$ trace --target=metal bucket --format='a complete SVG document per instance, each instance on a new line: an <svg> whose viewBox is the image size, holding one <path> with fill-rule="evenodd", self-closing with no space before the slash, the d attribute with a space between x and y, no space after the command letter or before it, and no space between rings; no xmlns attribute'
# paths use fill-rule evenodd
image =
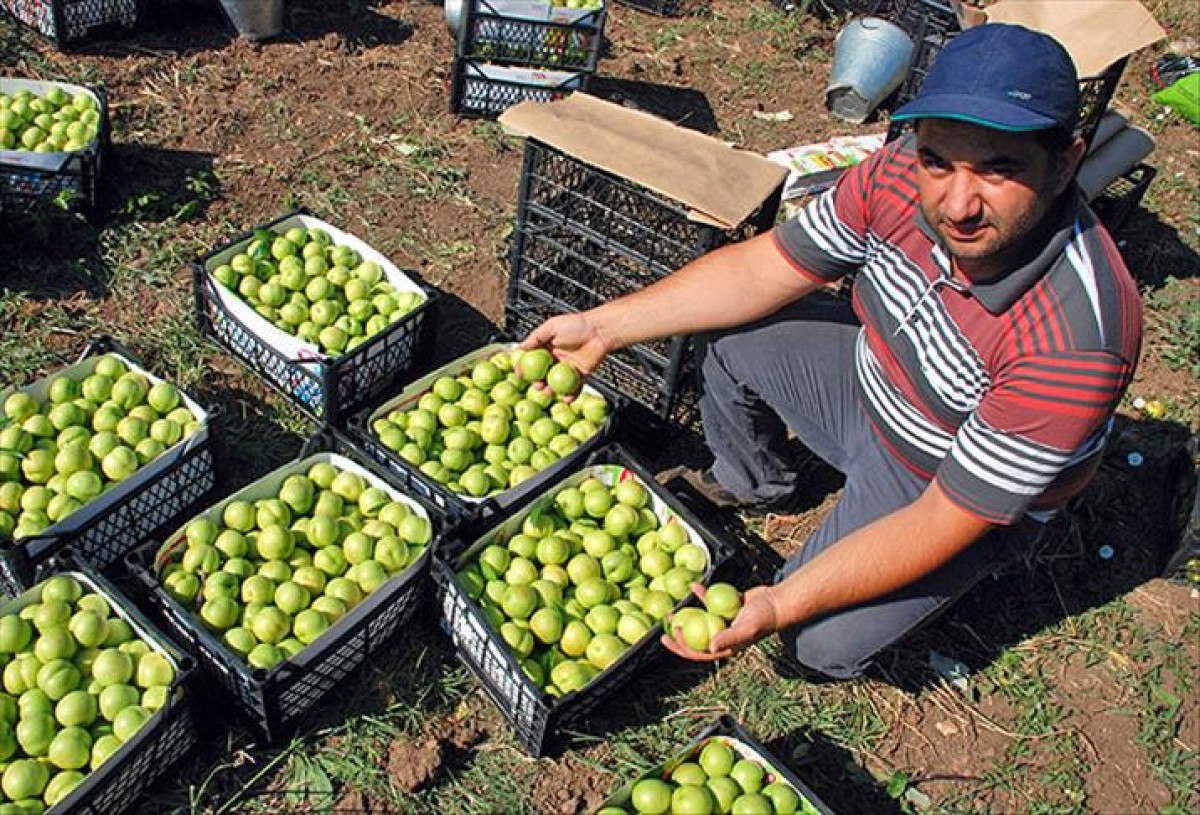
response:
<svg viewBox="0 0 1200 815"><path fill-rule="evenodd" d="M277 36L284 31L284 14L285 0L220 0L224 12L241 37L251 40L262 40Z"/></svg>
<svg viewBox="0 0 1200 815"><path fill-rule="evenodd" d="M444 0L444 15L446 23L452 35L457 38L459 33L459 28L463 11L463 6L464 0Z"/></svg>
<svg viewBox="0 0 1200 815"><path fill-rule="evenodd" d="M863 123L877 105L902 83L907 73L915 50L914 45L905 31L887 20L870 17L853 20L844 27L837 37L833 64L826 92L826 106L836 116L854 123Z"/></svg>

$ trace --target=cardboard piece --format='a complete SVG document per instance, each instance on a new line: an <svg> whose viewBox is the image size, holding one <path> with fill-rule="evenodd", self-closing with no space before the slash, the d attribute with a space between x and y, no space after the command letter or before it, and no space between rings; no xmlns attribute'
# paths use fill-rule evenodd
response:
<svg viewBox="0 0 1200 815"><path fill-rule="evenodd" d="M584 162L634 182L691 208L690 219L723 229L732 229L742 224L779 186L787 174L786 169L756 154L735 149L711 137L678 126L660 118L577 92L565 99L548 103L524 102L506 110L498 119L507 129L556 148Z"/></svg>
<svg viewBox="0 0 1200 815"><path fill-rule="evenodd" d="M1074 61L1080 79L1097 76L1115 62L1166 37L1166 33L1149 12L1138 0L1020 0L1000 0L986 9L987 22L1017 24L1049 34L1062 43Z"/></svg>

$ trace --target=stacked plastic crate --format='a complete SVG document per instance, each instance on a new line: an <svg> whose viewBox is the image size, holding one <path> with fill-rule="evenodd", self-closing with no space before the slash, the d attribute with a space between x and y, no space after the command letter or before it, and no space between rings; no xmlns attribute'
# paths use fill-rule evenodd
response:
<svg viewBox="0 0 1200 815"><path fill-rule="evenodd" d="M585 0L587 7L576 7L578 0L568 0L572 5L559 5L541 0L465 0L457 27L457 48L452 70L450 112L468 116L491 117L524 100L550 101L585 87L595 69L599 57L607 11L604 0Z"/></svg>
<svg viewBox="0 0 1200 815"><path fill-rule="evenodd" d="M657 156L661 178L680 180L695 169L695 156L703 154L721 163L709 150L733 159L735 151L722 145L696 143L707 138L660 120L582 95L562 104L587 108L585 119L610 122L615 132L631 124L641 135L623 144L630 150L610 150L603 133L572 151L559 137L562 130L554 121L543 124L527 140L518 201L506 309L506 327L511 335L520 337L554 314L587 310L650 285L714 248L763 232L775 224L785 171L761 159L743 155L741 169L753 173L759 161L770 168L758 173L756 182L740 179L743 190L755 187L753 207L730 219L705 218L694 206L633 171L612 171L622 164L622 152ZM699 413L691 337L677 336L663 340L637 344L607 356L595 377L655 417L679 426L691 425ZM720 180L707 185L712 191L722 187ZM504 122L523 129L506 116Z"/></svg>

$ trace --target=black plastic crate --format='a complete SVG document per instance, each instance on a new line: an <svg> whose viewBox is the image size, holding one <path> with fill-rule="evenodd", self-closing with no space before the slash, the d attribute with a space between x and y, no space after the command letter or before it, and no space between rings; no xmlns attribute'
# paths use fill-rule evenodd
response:
<svg viewBox="0 0 1200 815"><path fill-rule="evenodd" d="M690 220L688 207L626 179L600 169L531 138L526 144L510 270L505 322L511 334L523 334L552 314L589 309L650 285L716 247L769 230L776 220L782 185L738 228L727 230ZM687 425L695 415L694 370L689 337L677 338L638 345L609 356L596 377L660 418Z"/></svg>
<svg viewBox="0 0 1200 815"><path fill-rule="evenodd" d="M602 806L629 807L633 784L644 778L661 778L683 762L694 761L705 745L714 740L724 743L731 748L738 759L747 758L764 765L769 775L764 779L764 783L775 781L787 782L802 798L801 807L796 810L797 815L834 815L834 811L827 806L808 785L803 782L777 757L763 745L731 715L724 714L698 734L690 746L667 761L640 775L616 790L607 798ZM803 805L804 799L809 803L808 808Z"/></svg>
<svg viewBox="0 0 1200 815"><path fill-rule="evenodd" d="M24 591L47 560L69 545L80 559L96 570L106 570L146 538L159 532L206 497L215 486L214 453L207 413L181 391L181 399L200 419L200 427L193 435L181 441L127 479L106 491L74 513L40 533L17 541L0 543L0 595L10 596ZM58 373L85 365L88 360L109 353L117 354L131 367L156 382L159 378L148 372L134 354L112 338L102 337L91 343L73 366Z"/></svg>
<svg viewBox="0 0 1200 815"><path fill-rule="evenodd" d="M560 8L545 2L545 19L532 19L531 11L539 7L524 1L515 3L510 0L465 0L459 33L457 56L471 59L557 70L594 71L599 56L607 10L605 6L592 10Z"/></svg>
<svg viewBox="0 0 1200 815"><path fill-rule="evenodd" d="M250 241L255 230L250 230L197 260L193 271L196 317L199 328L264 381L318 421L337 426L355 410L379 397L417 366L426 352L432 320L430 314L436 306L437 291L416 281L415 273L397 269L381 255L373 258L387 271L391 269L417 286L427 298L424 303L354 349L335 357L315 353L310 357L294 355L278 348L267 336L277 329L248 307L240 318L226 301L241 300L237 294L222 289L209 273L221 256ZM353 237L298 210L268 223L257 229L288 228L295 225L317 227L333 233L336 241Z"/></svg>
<svg viewBox="0 0 1200 815"><path fill-rule="evenodd" d="M659 16L669 17L680 15L683 0L616 0L620 4Z"/></svg>
<svg viewBox="0 0 1200 815"><path fill-rule="evenodd" d="M699 417L699 389L692 338L688 336L676 336L666 340L634 345L608 354L594 375L594 379L621 394L653 418L665 420L680 427L691 427ZM553 296L532 286L523 283L510 293L505 312L507 329L515 336L525 336L551 316L580 309L568 299Z"/></svg>
<svg viewBox="0 0 1200 815"><path fill-rule="evenodd" d="M456 56L452 66L449 110L453 114L473 117L494 118L512 106L525 101L548 102L563 98L571 92L584 89L590 77L590 72L549 70L522 66L503 66L476 59Z"/></svg>
<svg viewBox="0 0 1200 815"><path fill-rule="evenodd" d="M1107 110L1125 69L1128 58L1121 58L1099 75L1080 79L1080 96L1079 119L1074 132L1081 137L1090 145L1104 115Z"/></svg>
<svg viewBox="0 0 1200 815"><path fill-rule="evenodd" d="M53 203L79 208L88 213L97 206L98 188L102 165L110 144L110 124L106 89L98 85L83 86L66 83L6 78L0 77L0 93L8 93L25 88L41 96L55 86L73 94L89 92L96 100L100 121L96 139L82 150L72 152L48 153L0 150L0 212L18 212Z"/></svg>
<svg viewBox="0 0 1200 815"><path fill-rule="evenodd" d="M128 29L138 25L144 14L146 0L0 0L0 9L15 19L51 40L58 48L63 48L92 34L96 30L116 27Z"/></svg>
<svg viewBox="0 0 1200 815"><path fill-rule="evenodd" d="M709 567L703 579L708 584L737 554L731 545L712 533L620 445L612 445L592 453L580 468L547 486L544 491L492 529L472 541L458 530L437 550L431 569L442 613L442 625L452 638L458 658L475 675L499 709L515 728L518 738L531 754L539 757L559 747L564 726L578 724L589 712L662 652L662 624L658 624L641 640L581 690L554 697L534 686L512 651L487 621L478 605L472 601L455 572L464 559L509 524L517 522L553 496L561 486L597 466L612 465L632 472L664 507L684 523L705 546L709 555ZM680 604L695 603L692 596Z"/></svg>
<svg viewBox="0 0 1200 815"><path fill-rule="evenodd" d="M1099 219L1112 234L1119 231L1139 204L1157 173L1154 167L1144 164L1139 164L1109 184L1090 204Z"/></svg>
<svg viewBox="0 0 1200 815"><path fill-rule="evenodd" d="M898 0L883 12L885 17L906 31L914 44L914 52L905 78L893 96L891 110L897 109L915 96L923 83L930 67L940 50L961 30L955 12L949 4L940 0ZM909 128L906 123L892 122L887 133L888 142L897 138Z"/></svg>
<svg viewBox="0 0 1200 815"><path fill-rule="evenodd" d="M383 444L371 429L374 420L399 407L411 405L430 389L434 380L444 375L455 376L469 370L473 364L509 347L511 343L494 343L475 350L427 374L377 406L366 409L349 420L349 441L355 451L377 463L384 473L403 489L419 496L438 510L448 523L473 525L497 520L549 483L574 467L593 451L614 438L626 400L623 396L589 377L585 385L603 396L609 406L609 418L593 437L582 443L571 453L517 486L490 498L477 499L457 494L432 479Z"/></svg>
<svg viewBox="0 0 1200 815"><path fill-rule="evenodd" d="M689 219L689 208L642 186L601 169L533 139L527 139L520 185L512 265L517 269L524 253L523 244L528 235L557 235L560 228L569 227L574 234L586 238L590 248L619 252L644 269L613 270L618 288L627 291L666 276L702 254L725 243L738 240L773 227L782 187L738 228L727 231Z"/></svg>
<svg viewBox="0 0 1200 815"><path fill-rule="evenodd" d="M153 714L143 727L101 766L89 774L73 791L50 810L54 815L116 815L134 811L134 805L153 784L195 746L199 739L199 722L192 677L196 661L162 635L113 585L85 564L69 547L45 564L43 579L55 574L69 575L106 597L114 613L128 622L141 639L149 641L153 649L167 656L175 669L176 677L164 706ZM19 598L4 603L20 602Z"/></svg>
<svg viewBox="0 0 1200 815"><path fill-rule="evenodd" d="M231 696L238 710L268 742L275 742L295 728L305 715L404 627L428 595L428 564L440 538L437 516L414 497L406 494L430 519L434 535L421 558L356 605L301 652L268 670L251 667L213 634L200 619L169 595L155 577L159 552L184 543L182 527L164 541L152 538L126 557L126 565L136 586L171 634L198 660L201 667ZM344 437L327 427L308 442L296 461L267 475L260 482L281 473L304 470L300 465L318 453L335 453L360 466L371 477L371 483L397 493L371 464L354 455ZM214 510L256 488L258 481L208 508Z"/></svg>

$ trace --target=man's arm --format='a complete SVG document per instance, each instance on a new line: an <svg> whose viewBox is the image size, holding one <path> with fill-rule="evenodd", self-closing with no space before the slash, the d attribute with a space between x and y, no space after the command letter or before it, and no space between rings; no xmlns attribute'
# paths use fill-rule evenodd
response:
<svg viewBox="0 0 1200 815"><path fill-rule="evenodd" d="M663 636L664 645L685 659L710 660L727 657L766 636L838 610L866 603L902 588L935 571L982 537L993 526L958 507L933 482L915 502L851 533L774 586L754 588L745 594L743 609L728 629L714 636L709 652L697 652L685 647L675 638Z"/></svg>
<svg viewBox="0 0 1200 815"><path fill-rule="evenodd" d="M559 358L570 362L586 374L592 372L608 352L636 343L679 334L691 334L743 325L768 316L789 303L818 289L822 284L798 271L778 249L771 232L713 251L696 260L666 278L642 290L584 312L553 317L534 330L521 345L525 348L546 346Z"/></svg>

